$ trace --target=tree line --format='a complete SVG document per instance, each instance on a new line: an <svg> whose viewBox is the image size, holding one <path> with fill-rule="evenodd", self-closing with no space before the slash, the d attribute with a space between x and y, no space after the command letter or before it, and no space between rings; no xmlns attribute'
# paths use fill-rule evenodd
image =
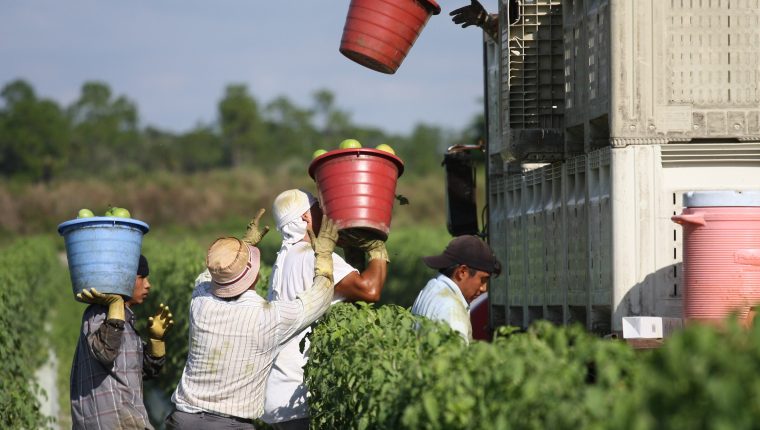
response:
<svg viewBox="0 0 760 430"><path fill-rule="evenodd" d="M475 116L464 130L449 130L435 125L419 124L407 135L389 133L379 128L357 125L352 121L350 113L337 107L334 93L325 89L314 91L310 106L299 106L283 95L263 104L242 84L229 84L224 90L218 103L214 122L201 124L184 133L169 132L149 125L142 126L137 105L126 96L114 94L107 83L96 81L84 82L77 100L66 106L38 95L30 83L20 79L6 84L0 93L0 177L26 182L48 182L56 179L100 175L127 175L153 171L187 174L214 169L250 166L265 170L287 163L303 166L308 163L314 150L335 148L345 138L357 138L368 148L383 143L390 144L406 164L406 174L423 175L440 168L444 148L455 144L474 143L482 134L484 121L482 115Z"/></svg>

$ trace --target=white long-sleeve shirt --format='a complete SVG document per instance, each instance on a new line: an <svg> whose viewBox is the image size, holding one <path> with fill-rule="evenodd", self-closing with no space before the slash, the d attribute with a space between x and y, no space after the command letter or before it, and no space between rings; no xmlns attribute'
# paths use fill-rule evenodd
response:
<svg viewBox="0 0 760 430"><path fill-rule="evenodd" d="M333 284L325 277L314 278L314 286L290 301L268 302L250 289L234 300L224 300L213 295L210 276L207 270L199 276L192 296L189 315L190 319L188 356L182 376L172 398L179 411L191 413L206 412L254 420L262 415L265 383L274 359L283 346L294 336L322 315L330 305L333 295Z"/></svg>
<svg viewBox="0 0 760 430"><path fill-rule="evenodd" d="M267 381L265 409L262 419L269 424L308 417L307 395L307 388L304 383L304 367L307 363L309 351L309 341L304 338L311 330L307 327L284 346L275 361ZM270 300L291 300L311 288L312 283L309 279L309 273L313 277L315 260L314 253L309 242L299 242L292 246L282 260L282 268L277 267L273 270L281 270L280 284L270 286L269 294ZM333 252L334 284L338 283L346 276L356 270L337 254ZM303 353L300 346L302 340L304 340ZM336 294L335 299L340 299Z"/></svg>
<svg viewBox="0 0 760 430"><path fill-rule="evenodd" d="M469 315L469 305L458 286L449 278L444 275L440 274L435 278L431 279L419 294L415 301L411 311L415 315L420 315L436 321L444 321L462 336L468 342L472 340L472 327Z"/></svg>

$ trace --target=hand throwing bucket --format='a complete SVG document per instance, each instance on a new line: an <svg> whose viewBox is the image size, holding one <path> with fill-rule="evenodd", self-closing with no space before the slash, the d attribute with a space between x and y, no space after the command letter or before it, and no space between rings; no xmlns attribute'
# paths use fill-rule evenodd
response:
<svg viewBox="0 0 760 430"><path fill-rule="evenodd" d="M361 148L353 149L333 150L314 159L309 168L309 174L316 181L323 212L337 224L338 229L360 228L370 230L383 240L387 239L391 223L392 209L395 199L395 191L398 177L403 173L404 165L400 158L387 152L374 149Z"/></svg>
<svg viewBox="0 0 760 430"><path fill-rule="evenodd" d="M352 0L347 15L339 51L350 59L364 66L376 71L389 74L395 73L432 14L440 14L441 8L434 0Z"/></svg>
<svg viewBox="0 0 760 430"><path fill-rule="evenodd" d="M130 297L133 291L140 256L143 235L149 231L149 226L144 222L129 218L107 217L91 217L66 221L58 226L58 232L64 239L74 296L84 289L95 288L101 293L118 294Z"/></svg>
<svg viewBox="0 0 760 430"><path fill-rule="evenodd" d="M683 213L670 218L683 227L684 318L688 321L696 321L718 323L733 313L737 313L740 320L745 320L752 306L760 303L760 191L702 191L683 193Z"/></svg>

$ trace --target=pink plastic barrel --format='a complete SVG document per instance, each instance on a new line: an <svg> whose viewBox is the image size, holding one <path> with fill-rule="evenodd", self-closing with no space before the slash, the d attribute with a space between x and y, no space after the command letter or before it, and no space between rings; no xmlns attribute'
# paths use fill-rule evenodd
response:
<svg viewBox="0 0 760 430"><path fill-rule="evenodd" d="M398 177L403 173L404 165L400 158L390 153L374 149L362 148L330 151L314 159L309 167L309 174L316 181L323 212L336 222L338 229L360 228L372 231L383 239L387 239L390 227L396 187Z"/></svg>
<svg viewBox="0 0 760 430"><path fill-rule="evenodd" d="M440 13L440 6L433 0L352 0L348 12L339 49L342 54L361 65L380 72L390 74L395 73L432 14Z"/></svg>
<svg viewBox="0 0 760 430"><path fill-rule="evenodd" d="M746 318L751 307L760 302L760 191L741 192L737 191L705 191L684 193L684 209L681 215L673 216L671 220L683 226L684 308L684 318L688 321L719 322L735 312L741 320Z"/></svg>

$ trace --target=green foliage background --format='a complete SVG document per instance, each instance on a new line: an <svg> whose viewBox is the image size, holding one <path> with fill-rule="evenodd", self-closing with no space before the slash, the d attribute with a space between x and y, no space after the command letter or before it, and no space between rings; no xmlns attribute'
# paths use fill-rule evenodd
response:
<svg viewBox="0 0 760 430"><path fill-rule="evenodd" d="M5 429L42 428L47 424L47 420L39 414L39 403L35 396L41 390L34 379L34 372L47 358L48 345L46 331L51 322L50 314L53 309L53 289L62 285L57 276L62 272L52 240L46 238L36 237L18 240L10 247L0 250L0 379L2 386L0 393L0 427Z"/></svg>
<svg viewBox="0 0 760 430"><path fill-rule="evenodd" d="M5 85L0 92L0 177L26 182L50 182L56 179L86 178L96 176L101 179L129 177L148 172L164 172L187 174L255 165L268 172L280 169L303 172L314 150L337 148L339 142L349 137L359 139L365 147L373 147L383 143L390 144L406 162L408 175L423 176L438 169L444 149L458 143L474 143L482 133L483 117L476 117L465 131L456 131L419 123L408 135L392 134L377 128L358 125L352 122L350 113L340 109L333 93L325 89L314 91L310 106L299 106L282 96L266 102L257 99L244 84L231 84L223 89L217 108L217 118L211 124L200 124L185 133L167 132L141 123L138 108L127 96L114 94L107 83L96 81L84 82L77 99L67 106L39 96L29 82L17 80Z"/></svg>

